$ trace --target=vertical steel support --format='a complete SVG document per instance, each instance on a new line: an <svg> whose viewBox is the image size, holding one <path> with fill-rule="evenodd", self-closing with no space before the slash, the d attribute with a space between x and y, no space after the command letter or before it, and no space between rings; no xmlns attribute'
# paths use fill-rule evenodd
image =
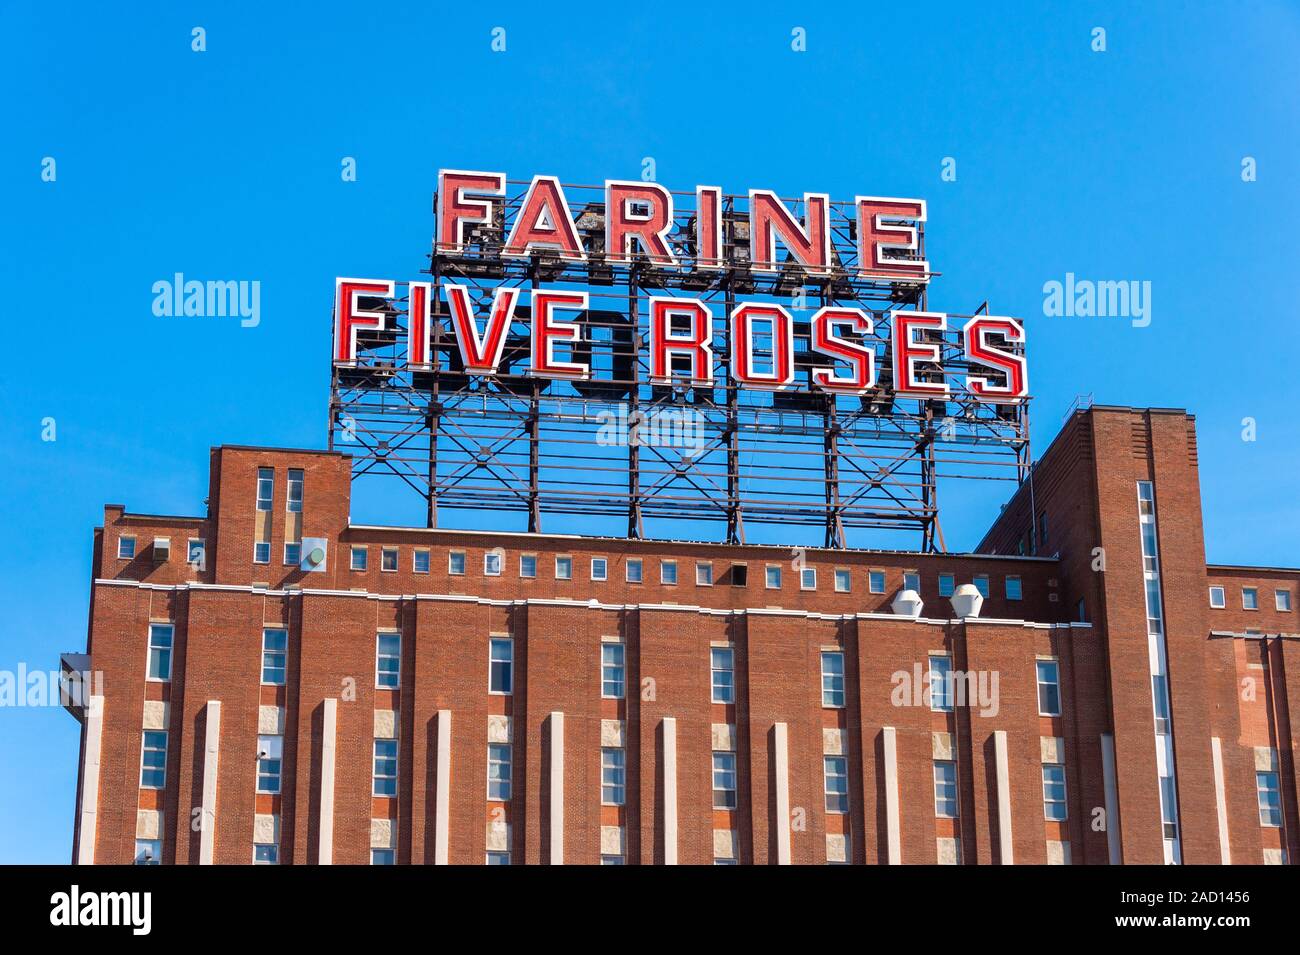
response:
<svg viewBox="0 0 1300 955"><path fill-rule="evenodd" d="M640 333L638 304L639 270L633 267L628 274L628 312L631 329L633 356L631 367L632 380L630 384L627 404L628 408L628 538L640 540L643 536L643 525L640 483L640 456L639 449L640 427L639 400L639 357L641 353L642 341Z"/></svg>

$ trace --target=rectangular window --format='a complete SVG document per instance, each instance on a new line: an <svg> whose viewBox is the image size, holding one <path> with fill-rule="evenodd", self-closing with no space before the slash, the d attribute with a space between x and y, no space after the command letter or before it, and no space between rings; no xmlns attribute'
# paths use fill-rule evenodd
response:
<svg viewBox="0 0 1300 955"><path fill-rule="evenodd" d="M1067 817L1066 792L1066 780L1064 766L1060 764L1043 764L1042 769L1044 809L1045 819L1053 821L1064 821Z"/></svg>
<svg viewBox="0 0 1300 955"><path fill-rule="evenodd" d="M466 554L462 551L450 551L448 555L448 575L459 576L466 574Z"/></svg>
<svg viewBox="0 0 1300 955"><path fill-rule="evenodd" d="M782 584L782 568L778 565L769 565L765 568L766 582L767 589L780 589Z"/></svg>
<svg viewBox="0 0 1300 955"><path fill-rule="evenodd" d="M381 571L388 572L396 572L399 568L399 550L395 547L383 547L381 550Z"/></svg>
<svg viewBox="0 0 1300 955"><path fill-rule="evenodd" d="M714 752L712 756L713 770L713 808L718 809L735 809L737 805L737 785L736 754L732 752Z"/></svg>
<svg viewBox="0 0 1300 955"><path fill-rule="evenodd" d="M869 572L869 591L873 594L881 594L885 593L886 585L886 575L885 571L878 571L874 570Z"/></svg>
<svg viewBox="0 0 1300 955"><path fill-rule="evenodd" d="M730 582L732 586L742 587L747 586L748 580L748 566L745 564L732 564L730 570Z"/></svg>
<svg viewBox="0 0 1300 955"><path fill-rule="evenodd" d="M266 628L263 634L262 685L286 685L287 631L283 629Z"/></svg>
<svg viewBox="0 0 1300 955"><path fill-rule="evenodd" d="M366 546L352 546L350 549L350 568L354 571L366 571L368 564L368 554Z"/></svg>
<svg viewBox="0 0 1300 955"><path fill-rule="evenodd" d="M427 574L430 569L430 552L427 550L422 550L416 549L413 554L413 572L419 574Z"/></svg>
<svg viewBox="0 0 1300 955"><path fill-rule="evenodd" d="M936 760L933 764L933 770L935 801L935 816L943 818L957 818L957 771L955 761L945 760Z"/></svg>
<svg viewBox="0 0 1300 955"><path fill-rule="evenodd" d="M849 570L845 569L836 569L834 572L833 582L834 590L841 593L847 593L851 591L851 574ZM869 587L874 587L874 571L869 576Z"/></svg>
<svg viewBox="0 0 1300 955"><path fill-rule="evenodd" d="M641 558L629 558L625 565L625 578L627 582L634 583L641 583L643 578L643 563Z"/></svg>
<svg viewBox="0 0 1300 955"><path fill-rule="evenodd" d="M710 650L711 662L711 702L727 704L734 703L734 649L727 647L715 647Z"/></svg>
<svg viewBox="0 0 1300 955"><path fill-rule="evenodd" d="M1087 613L1086 600L1082 597L1078 602L1076 606L1075 618L1077 622L1087 622Z"/></svg>
<svg viewBox="0 0 1300 955"><path fill-rule="evenodd" d="M1163 674L1152 674L1153 705L1155 720L1156 732L1166 736L1169 732L1170 713L1168 691L1166 679Z"/></svg>
<svg viewBox="0 0 1300 955"><path fill-rule="evenodd" d="M510 865L510 853L503 851L490 851L486 853L486 865L499 865L506 866Z"/></svg>
<svg viewBox="0 0 1300 955"><path fill-rule="evenodd" d="M286 542L284 546L283 563L287 566L297 566L301 561L301 543L296 543Z"/></svg>
<svg viewBox="0 0 1300 955"><path fill-rule="evenodd" d="M393 796L397 795L398 743L393 739L374 739L374 763L372 796Z"/></svg>
<svg viewBox="0 0 1300 955"><path fill-rule="evenodd" d="M187 539L187 552L186 561L192 568L202 571L205 567L206 548L204 539Z"/></svg>
<svg viewBox="0 0 1300 955"><path fill-rule="evenodd" d="M559 580L568 580L572 579L572 557L560 556L555 558L555 577Z"/></svg>
<svg viewBox="0 0 1300 955"><path fill-rule="evenodd" d="M605 581L607 578L607 561L604 557L591 559L590 568L591 580L596 581Z"/></svg>
<svg viewBox="0 0 1300 955"><path fill-rule="evenodd" d="M1022 598L1022 582L1020 576L1007 576L1005 580L1005 593L1007 601L1020 601Z"/></svg>
<svg viewBox="0 0 1300 955"><path fill-rule="evenodd" d="M606 854L602 854L600 858L600 865L604 866L611 865L624 865L625 863L623 855Z"/></svg>
<svg viewBox="0 0 1300 955"><path fill-rule="evenodd" d="M118 540L118 559L134 559L136 548L136 537L121 536Z"/></svg>
<svg viewBox="0 0 1300 955"><path fill-rule="evenodd" d="M380 866L388 866L395 865L395 850L391 849L373 848L370 851L371 865Z"/></svg>
<svg viewBox="0 0 1300 955"><path fill-rule="evenodd" d="M602 688L602 698L623 699L625 691L625 648L623 643L606 642L601 644Z"/></svg>
<svg viewBox="0 0 1300 955"><path fill-rule="evenodd" d="M519 561L519 577L527 579L537 578L537 555L525 554L520 556Z"/></svg>
<svg viewBox="0 0 1300 955"><path fill-rule="evenodd" d="M254 563L259 564L270 564L270 542L255 542L254 549Z"/></svg>
<svg viewBox="0 0 1300 955"><path fill-rule="evenodd" d="M271 511L273 492L273 468L258 468L256 511Z"/></svg>
<svg viewBox="0 0 1300 955"><path fill-rule="evenodd" d="M271 844L254 844L253 860L253 864L258 865L278 865L278 846Z"/></svg>
<svg viewBox="0 0 1300 955"><path fill-rule="evenodd" d="M810 591L816 590L817 584L817 573L815 568L803 568L800 573L800 586L801 590Z"/></svg>
<svg viewBox="0 0 1300 955"><path fill-rule="evenodd" d="M844 661L843 653L838 651L823 651L821 654L823 707L843 707L845 700Z"/></svg>
<svg viewBox="0 0 1300 955"><path fill-rule="evenodd" d="M1251 587L1244 587L1242 590L1242 608L1248 610L1258 610L1258 597L1257 588Z"/></svg>
<svg viewBox="0 0 1300 955"><path fill-rule="evenodd" d="M1159 780L1161 803L1163 839L1172 840L1178 839L1177 809L1174 779L1168 776L1160 776Z"/></svg>
<svg viewBox="0 0 1300 955"><path fill-rule="evenodd" d="M678 573L677 562L674 560L662 560L660 565L661 569L661 583L667 585L675 585L678 581Z"/></svg>
<svg viewBox="0 0 1300 955"><path fill-rule="evenodd" d="M952 597L955 587L955 579L953 574L942 573L938 575L939 595L942 597Z"/></svg>
<svg viewBox="0 0 1300 955"><path fill-rule="evenodd" d="M303 504L303 469L287 469L287 508L288 512L301 513Z"/></svg>
<svg viewBox="0 0 1300 955"><path fill-rule="evenodd" d="M1036 662L1039 715L1050 716L1059 716L1061 712L1060 705L1059 666L1056 661L1046 660L1040 660Z"/></svg>
<svg viewBox="0 0 1300 955"><path fill-rule="evenodd" d="M492 638L490 642L490 676L489 688L491 694L511 694L512 688L513 644L509 638Z"/></svg>
<svg viewBox="0 0 1300 955"><path fill-rule="evenodd" d="M256 792L266 794L278 794L281 790L281 781L283 746L283 737L278 735L258 736Z"/></svg>
<svg viewBox="0 0 1300 955"><path fill-rule="evenodd" d="M1289 590L1283 589L1277 589L1275 592L1275 604L1276 610L1283 612L1287 612L1291 611L1291 594Z"/></svg>
<svg viewBox="0 0 1300 955"><path fill-rule="evenodd" d="M1225 593L1225 589L1221 586L1211 586L1209 589L1209 602L1211 608L1220 609L1225 608L1226 604Z"/></svg>
<svg viewBox="0 0 1300 955"><path fill-rule="evenodd" d="M173 644L174 628L171 624L151 624L149 630L147 677L152 680L165 681L170 680L171 672L171 657Z"/></svg>
<svg viewBox="0 0 1300 955"><path fill-rule="evenodd" d="M931 711L950 712L954 706L954 681L951 658L945 654L929 655L929 690Z"/></svg>
<svg viewBox="0 0 1300 955"><path fill-rule="evenodd" d="M400 634L392 633L379 633L376 639L376 687L382 689L398 689L400 685L400 662L401 640Z"/></svg>
<svg viewBox="0 0 1300 955"><path fill-rule="evenodd" d="M484 554L484 576L500 576L502 572L502 553L499 551L489 551Z"/></svg>
<svg viewBox="0 0 1300 955"><path fill-rule="evenodd" d="M135 842L135 850L134 865L159 865L161 861L161 840L137 840Z"/></svg>
<svg viewBox="0 0 1300 955"><path fill-rule="evenodd" d="M604 747L601 751L601 765L602 769L601 786L601 796L602 804L620 806L624 804L625 796L625 752L622 748Z"/></svg>
<svg viewBox="0 0 1300 955"><path fill-rule="evenodd" d="M973 579L973 584L982 596L986 598L989 597L990 592L989 577L986 575L976 575Z"/></svg>
<svg viewBox="0 0 1300 955"><path fill-rule="evenodd" d="M847 761L844 756L824 756L825 803L825 812L835 814L848 813L848 794Z"/></svg>
<svg viewBox="0 0 1300 955"><path fill-rule="evenodd" d="M921 585L921 581L919 573L911 572L905 572L903 576L903 589L915 591L919 596Z"/></svg>
<svg viewBox="0 0 1300 955"><path fill-rule="evenodd" d="M1277 772L1257 772L1256 776L1260 825L1265 827L1276 828L1281 827L1281 818L1279 780Z"/></svg>
<svg viewBox="0 0 1300 955"><path fill-rule="evenodd" d="M696 562L696 584L700 586L711 586L713 582L713 570L711 562Z"/></svg>
<svg viewBox="0 0 1300 955"><path fill-rule="evenodd" d="M1048 524L1048 517L1045 511L1039 514L1038 526L1039 536L1039 543L1040 547L1045 547L1049 539Z"/></svg>
<svg viewBox="0 0 1300 955"><path fill-rule="evenodd" d="M143 735L140 783L140 788L153 789L162 789L165 785L165 776L168 735L167 731L145 731Z"/></svg>
<svg viewBox="0 0 1300 955"><path fill-rule="evenodd" d="M506 743L491 743L488 747L488 800L508 802L511 798L512 764L512 752L511 745Z"/></svg>

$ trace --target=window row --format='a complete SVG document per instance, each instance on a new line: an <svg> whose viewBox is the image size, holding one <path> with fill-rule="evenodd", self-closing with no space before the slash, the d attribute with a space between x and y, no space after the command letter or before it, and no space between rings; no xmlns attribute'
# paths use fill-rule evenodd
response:
<svg viewBox="0 0 1300 955"><path fill-rule="evenodd" d="M187 538L186 562L200 571L205 568L206 542L201 538ZM122 559L134 559L138 554L137 538L132 535L120 535L117 542L117 558ZM163 536L153 537L153 545L156 560L166 560L170 554L170 538Z"/></svg>
<svg viewBox="0 0 1300 955"><path fill-rule="evenodd" d="M1241 608L1245 610L1259 610L1259 591L1257 587L1241 587ZM1292 597L1290 589L1278 588L1274 590L1275 610L1282 612L1290 612L1292 608ZM1209 599L1210 607L1214 609L1226 609L1226 595L1224 586L1210 586L1209 591Z"/></svg>
<svg viewBox="0 0 1300 955"><path fill-rule="evenodd" d="M483 554L483 575L498 578L504 574L505 553L498 549ZM539 557L535 554L520 554L518 560L518 577L533 580L539 575ZM361 572L369 570L369 545L350 545L350 570ZM624 562L624 579L630 583L643 583L645 579L644 558L627 558ZM400 548L396 546L380 546L381 571L394 572L400 570ZM695 582L697 586L712 586L715 582L713 561L695 561ZM467 574L467 555L465 551L453 550L448 552L448 573L453 577ZM765 588L775 590L783 588L784 566L777 564L766 564L764 570ZM675 585L679 582L678 560L660 559L660 584ZM574 558L562 555L554 557L554 579L573 580ZM593 557L588 560L591 581L608 581L609 563L606 557ZM794 572L801 590L818 590L818 569L806 567ZM887 594L887 571L871 570L867 573L868 593ZM852 572L845 568L835 568L832 572L833 590L842 593L851 592ZM412 553L412 572L423 574L430 571L430 549L417 547ZM1018 574L1004 577L1004 594L1007 600L1021 600L1023 592L1022 579ZM942 572L938 576L939 596L952 596L956 588L956 575ZM734 586L747 586L749 568L744 564L731 564L730 581ZM921 590L920 573L909 571L902 574L902 589ZM989 597L991 590L989 574L973 575L971 581L984 597Z"/></svg>

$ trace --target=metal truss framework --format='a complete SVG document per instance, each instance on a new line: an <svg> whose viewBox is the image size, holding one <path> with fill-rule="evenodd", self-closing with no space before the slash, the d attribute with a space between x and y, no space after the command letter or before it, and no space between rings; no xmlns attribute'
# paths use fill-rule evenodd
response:
<svg viewBox="0 0 1300 955"><path fill-rule="evenodd" d="M960 329L967 316L950 315L949 330L930 339L942 347L943 363L922 368L931 381L946 379L952 392L946 401L895 396L890 361L891 309L926 309L926 286L858 278L855 210L852 202L831 202L832 275L814 276L786 257L774 273L751 269L746 196L723 196L723 260L704 263L695 258L693 193L673 193L676 208L670 242L680 264L665 269L641 257L615 262L604 255L604 188L566 185L588 259L573 263L543 251L528 258L501 257L504 230L518 210L528 183L510 181L506 196L493 202L493 221L471 228L462 247L435 246L430 255L433 367L413 370L405 366L406 299L381 304L389 313L384 332L361 332L356 363L333 365L328 446L354 454L353 478L380 473L398 476L427 501L427 526L436 528L442 509L519 511L535 533L548 515L624 516L629 538L684 536L653 533L659 521L717 521L729 543L744 543L747 525L821 525L827 547L846 547L848 530L919 531L922 551L941 550L937 496L938 478L1023 480L1029 472L1028 399L1014 406L979 402L967 391ZM442 289L448 282L466 286L479 315L486 315L497 287L589 291L590 302L572 358L592 365L590 380L551 380L528 376L530 297L521 295L498 377L465 375ZM772 392L737 387L730 378L726 323L733 307L741 301L780 302L795 316L795 390ZM655 295L687 296L707 303L715 326L713 386L651 384L648 369L648 299ZM823 304L861 308L874 317L874 332L859 339L877 349L878 387L866 396L829 395L809 388L810 368L828 361L809 349L809 318ZM803 202L785 200L801 216Z"/></svg>

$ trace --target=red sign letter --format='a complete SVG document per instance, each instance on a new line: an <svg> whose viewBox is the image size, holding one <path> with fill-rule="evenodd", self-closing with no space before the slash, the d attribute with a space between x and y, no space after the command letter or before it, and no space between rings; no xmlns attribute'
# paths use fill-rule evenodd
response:
<svg viewBox="0 0 1300 955"><path fill-rule="evenodd" d="M409 282L408 287L408 302L407 365L424 367L429 365L429 308L431 285L426 282Z"/></svg>
<svg viewBox="0 0 1300 955"><path fill-rule="evenodd" d="M697 246L696 269L714 269L723 267L723 252L721 214L721 188L712 186L698 186L696 192L696 240Z"/></svg>
<svg viewBox="0 0 1300 955"><path fill-rule="evenodd" d="M529 257L533 246L558 249L562 258L581 259L585 257L561 186L556 176L534 176L506 243L502 254L513 257Z"/></svg>
<svg viewBox="0 0 1300 955"><path fill-rule="evenodd" d="M520 289L515 288L498 288L495 293L492 308L486 327L481 335L478 330L473 303L465 286L447 283L446 294L459 349L465 369L469 373L481 375L497 374L508 328L512 320Z"/></svg>
<svg viewBox="0 0 1300 955"><path fill-rule="evenodd" d="M656 264L675 265L676 259L667 241L667 236L673 225L673 200L668 190L658 184L607 180L605 209L606 227L606 256L613 261L626 261L632 258L632 239L636 239L641 250ZM649 208L645 214L634 211L633 204L643 204Z"/></svg>
<svg viewBox="0 0 1300 955"><path fill-rule="evenodd" d="M776 241L778 237L794 259L816 273L830 272L830 236L828 218L829 197L824 194L805 194L806 224L801 226L773 191L765 190L749 190L750 218L750 250L751 266L758 271L775 272L780 268L776 260Z"/></svg>
<svg viewBox="0 0 1300 955"><path fill-rule="evenodd" d="M551 308L588 309L588 292L534 291L532 301L531 373L541 377L587 379L590 374L590 367L583 363L557 361L553 353L555 338L576 342L580 340L581 331L578 323L556 321L551 316Z"/></svg>
<svg viewBox="0 0 1300 955"><path fill-rule="evenodd" d="M699 300L664 297L651 297L650 302L650 378L653 383L669 384L673 376L670 355L689 355L691 363L690 380L693 384L707 385L712 383L712 316L707 306ZM684 318L691 324L687 333L673 331L672 318Z"/></svg>
<svg viewBox="0 0 1300 955"><path fill-rule="evenodd" d="M730 336L732 379L739 384L766 390L780 390L793 382L793 322L790 313L778 304L745 303L732 310ZM772 330L772 371L765 373L753 372L753 336L752 323L756 321L768 322Z"/></svg>
<svg viewBox="0 0 1300 955"><path fill-rule="evenodd" d="M489 222L491 218L492 202L487 198L467 199L463 195L466 190L497 196L504 196L505 173L471 172L455 170L440 170L436 232L438 247L454 250L465 244L465 224Z"/></svg>
<svg viewBox="0 0 1300 955"><path fill-rule="evenodd" d="M336 278L334 356L335 362L354 362L356 358L356 342L358 329L371 328L380 330L384 329L384 312L364 310L357 307L356 299L358 295L378 296L384 298L393 298L395 285L393 281L343 278Z"/></svg>
<svg viewBox="0 0 1300 955"><path fill-rule="evenodd" d="M1025 339L1024 327L1014 319L995 316L975 316L966 323L963 330L966 359L1005 372L1006 385L993 384L987 376L968 374L966 380L969 391L980 400L999 403L1011 403L1028 396L1027 365L1025 356L991 347L988 342L989 335L998 335L1007 342L1023 343Z"/></svg>
<svg viewBox="0 0 1300 955"><path fill-rule="evenodd" d="M917 362L929 362L941 366L942 358L941 346L936 343L917 343L915 331L922 329L947 330L947 317L945 313L937 313L895 310L891 312L893 327L893 338L892 342L895 392L900 395L915 397L948 397L949 387L945 379L938 382L920 380L917 375Z"/></svg>
<svg viewBox="0 0 1300 955"><path fill-rule="evenodd" d="M926 260L902 259L884 254L888 252L919 251L918 226L926 220L926 204L924 200L857 196L855 200L858 217L858 271L860 276L895 281L929 282L929 266ZM915 225L897 224L897 220L915 220Z"/></svg>
<svg viewBox="0 0 1300 955"><path fill-rule="evenodd" d="M855 333L872 334L874 325L871 317L861 309L826 306L816 312L811 321L811 348L821 354L848 362L853 370L848 375L838 375L833 366L814 367L811 376L813 385L829 392L848 394L863 394L876 385L875 352L873 348L841 337L834 332L837 325L848 325Z"/></svg>

